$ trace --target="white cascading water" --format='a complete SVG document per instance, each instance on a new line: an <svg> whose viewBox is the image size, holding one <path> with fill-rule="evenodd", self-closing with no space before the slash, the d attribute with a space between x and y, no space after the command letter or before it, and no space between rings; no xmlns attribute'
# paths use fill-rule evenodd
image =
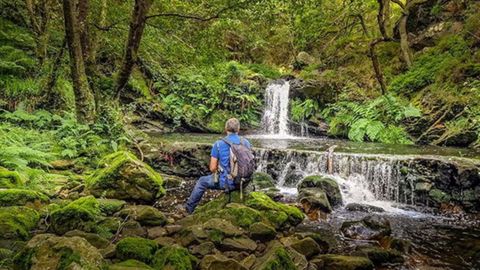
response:
<svg viewBox="0 0 480 270"><path fill-rule="evenodd" d="M279 81L275 81L269 84L266 89L265 98L265 103L266 105L263 117L262 118L262 125L264 128L264 132L268 135L278 137L290 137L288 125L289 98L290 82L283 80Z"/></svg>
<svg viewBox="0 0 480 270"><path fill-rule="evenodd" d="M343 199L346 204L351 203L357 203L368 204L378 206L383 208L389 212L409 214L405 211L391 206L397 203L413 204L414 198L414 193L404 193L405 185L413 185L413 183L403 180L399 172L402 163L405 159L399 159L384 155L366 155L339 153L334 153L331 157L333 160L333 166L330 172L328 170L328 162L329 156L328 152L323 153L317 152L290 150L277 150L273 151L266 149L259 151L259 162L258 170L275 176L277 182L277 186L282 192L292 194L296 193L296 186L299 182L289 182L288 175L293 171L302 175L301 179L309 175L326 175L335 179L340 184Z"/></svg>

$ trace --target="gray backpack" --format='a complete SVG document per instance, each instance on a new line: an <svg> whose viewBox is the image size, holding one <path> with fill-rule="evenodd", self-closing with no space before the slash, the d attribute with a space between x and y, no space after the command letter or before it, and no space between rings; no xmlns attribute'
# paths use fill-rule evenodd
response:
<svg viewBox="0 0 480 270"><path fill-rule="evenodd" d="M221 139L230 146L230 171L228 175L229 180L233 181L236 189L243 191L243 188L247 186L250 182L253 174L256 168L256 164L254 156L252 150L245 145L243 137L240 140L240 144L234 144L226 139Z"/></svg>

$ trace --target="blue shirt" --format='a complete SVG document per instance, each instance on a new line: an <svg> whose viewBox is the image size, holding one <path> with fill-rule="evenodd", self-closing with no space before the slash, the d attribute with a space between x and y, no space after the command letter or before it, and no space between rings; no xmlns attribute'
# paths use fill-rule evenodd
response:
<svg viewBox="0 0 480 270"><path fill-rule="evenodd" d="M211 152L211 156L219 160L219 166L223 167L223 172L219 174L219 179L220 187L224 188L227 181L227 176L230 171L230 147L227 143L222 140L218 140L213 144ZM235 144L240 144L241 137L237 134L231 134L225 137L230 143ZM251 148L251 144L247 139L243 138L243 143L249 148ZM233 188L234 186L232 182L228 181L230 188Z"/></svg>

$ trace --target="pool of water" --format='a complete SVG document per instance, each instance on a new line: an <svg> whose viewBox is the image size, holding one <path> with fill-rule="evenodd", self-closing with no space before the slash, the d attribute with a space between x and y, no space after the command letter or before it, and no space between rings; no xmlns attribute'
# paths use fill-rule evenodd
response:
<svg viewBox="0 0 480 270"><path fill-rule="evenodd" d="M246 135L245 137L251 141L253 145L260 148L279 149L289 149L313 151L327 151L330 147L335 146L335 152L348 153L375 154L398 155L423 155L446 156L480 159L480 150L476 150L468 148L445 147L422 145L403 145L375 143L355 142L344 140L325 138L313 138L285 136L255 135ZM150 134L151 136L172 142L182 142L203 143L210 144L223 137L219 134L207 134L185 133L173 133L165 135Z"/></svg>

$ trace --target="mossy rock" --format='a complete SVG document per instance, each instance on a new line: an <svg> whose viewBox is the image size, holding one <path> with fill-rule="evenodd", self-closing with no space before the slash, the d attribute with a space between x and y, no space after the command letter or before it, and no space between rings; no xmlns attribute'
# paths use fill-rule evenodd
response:
<svg viewBox="0 0 480 270"><path fill-rule="evenodd" d="M295 226L302 222L304 216L302 212L298 208L274 201L269 197L265 194L260 192L251 192L245 202L245 205L258 210L262 212L268 212L267 217L272 223L276 223L277 227L283 227L287 225ZM287 219L279 225L278 219L274 217L275 214L280 215L286 215Z"/></svg>
<svg viewBox="0 0 480 270"><path fill-rule="evenodd" d="M18 187L23 186L23 182L19 173L15 171L11 171L5 168L1 167L0 168L0 188L14 188Z"/></svg>
<svg viewBox="0 0 480 270"><path fill-rule="evenodd" d="M324 191L331 205L334 207L338 206L342 204L342 198L339 186L337 182L334 179L322 176L316 175L308 176L304 178L301 182L298 187L299 192L305 188L318 188Z"/></svg>
<svg viewBox="0 0 480 270"><path fill-rule="evenodd" d="M122 200L112 199L97 199L101 211L104 215L109 216L113 215L115 213L123 209L126 204L126 202Z"/></svg>
<svg viewBox="0 0 480 270"><path fill-rule="evenodd" d="M275 229L271 226L263 222L256 222L258 223L253 223L248 229L250 237L253 239L263 241L271 240L275 238L277 233Z"/></svg>
<svg viewBox="0 0 480 270"><path fill-rule="evenodd" d="M150 266L142 262L136 260L130 259L132 260L127 260L122 262L111 265L108 268L108 270L154 270Z"/></svg>
<svg viewBox="0 0 480 270"><path fill-rule="evenodd" d="M91 194L97 197L101 197L131 201L137 201L151 203L165 194L163 186L163 181L161 175L153 170L150 166L140 160L132 153L124 151L119 151L103 158L100 163L103 167L95 171L91 176L87 178L87 185Z"/></svg>
<svg viewBox="0 0 480 270"><path fill-rule="evenodd" d="M155 253L153 265L155 269L160 269L183 270L191 270L196 269L196 265L198 264L198 260L192 255L191 255L187 249L176 245L168 246L163 247Z"/></svg>
<svg viewBox="0 0 480 270"><path fill-rule="evenodd" d="M89 242L92 245L98 249L104 249L111 245L110 241L105 238L100 236L100 235L93 233L89 233L77 230L73 230L75 231L70 231L64 234L65 237L79 237L83 238Z"/></svg>
<svg viewBox="0 0 480 270"><path fill-rule="evenodd" d="M431 199L435 202L440 204L441 203L449 203L451 200L451 196L444 192L438 189L434 188L432 188L429 192L428 194Z"/></svg>
<svg viewBox="0 0 480 270"><path fill-rule="evenodd" d="M265 254L257 260L256 264L253 267L253 269L260 270L296 270L297 268L293 260L290 256L286 248L281 245L278 241L274 241L269 245Z"/></svg>
<svg viewBox="0 0 480 270"><path fill-rule="evenodd" d="M269 174L261 172L255 172L252 177L252 180L250 184L251 185L253 186L255 190L259 190L271 188L274 188L275 186L273 178Z"/></svg>
<svg viewBox="0 0 480 270"><path fill-rule="evenodd" d="M254 223L259 222L265 222L272 225L276 228L284 228L290 226L295 226L303 220L303 214L298 208L274 201L264 193L260 192L252 192L244 195L243 202L240 198L239 192L231 192L231 204L227 195L223 195L199 207L195 210L194 214L186 218L183 222L190 225L200 223L216 217L227 219L235 225L247 228Z"/></svg>
<svg viewBox="0 0 480 270"><path fill-rule="evenodd" d="M21 206L13 206L9 207L0 207L0 239L17 239L24 240L28 239L30 235L30 231L36 227L39 220L40 216L38 212L30 208Z"/></svg>
<svg viewBox="0 0 480 270"><path fill-rule="evenodd" d="M208 255L203 258L200 264L200 269L217 270L222 270L226 269L231 270L246 270L248 269L237 261L231 258L229 258L221 254L216 254L214 255Z"/></svg>
<svg viewBox="0 0 480 270"><path fill-rule="evenodd" d="M99 219L101 213L99 204L97 200L92 196L87 196L76 200L70 203L66 206L60 209L56 210L51 213L51 222L53 230L58 234L63 234L69 231L74 230L80 230L88 232L91 232L95 231L96 223Z"/></svg>
<svg viewBox="0 0 480 270"><path fill-rule="evenodd" d="M145 226L162 226L166 224L167 220L164 214L157 209L151 206L145 205L133 205L125 208L120 211L117 215L125 219L127 216Z"/></svg>
<svg viewBox="0 0 480 270"><path fill-rule="evenodd" d="M13 188L13 189L0 190L0 206L33 206L37 208L46 203L48 203L49 199L46 195L36 191L23 189L17 189Z"/></svg>
<svg viewBox="0 0 480 270"><path fill-rule="evenodd" d="M154 255L158 247L157 243L155 241L143 238L137 237L128 237L123 239L118 242L116 247L117 257L121 260L133 259L141 261L148 264L152 261Z"/></svg>
<svg viewBox="0 0 480 270"><path fill-rule="evenodd" d="M104 263L102 256L98 250L84 239L80 237L61 237L50 234L40 234L31 239L20 253L15 256L14 261L14 269L20 270L39 269L74 269L99 270L104 268Z"/></svg>
<svg viewBox="0 0 480 270"><path fill-rule="evenodd" d="M331 213L333 209L330 204L329 200L327 196L323 190L319 188L302 188L298 194L299 202L306 208L313 210L320 210L325 213Z"/></svg>
<svg viewBox="0 0 480 270"><path fill-rule="evenodd" d="M374 265L368 258L356 256L350 256L331 254L325 255L320 255L314 258L323 261L323 269L332 270L374 270Z"/></svg>

